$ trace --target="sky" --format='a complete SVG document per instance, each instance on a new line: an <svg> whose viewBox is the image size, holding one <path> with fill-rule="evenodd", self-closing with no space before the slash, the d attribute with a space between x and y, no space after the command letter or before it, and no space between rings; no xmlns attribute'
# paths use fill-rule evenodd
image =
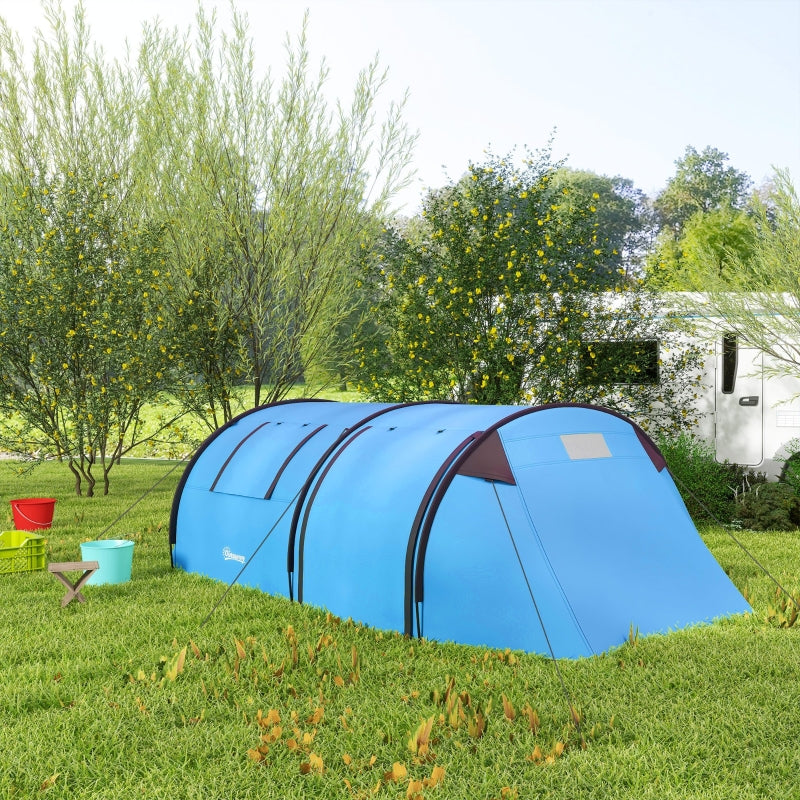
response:
<svg viewBox="0 0 800 800"><path fill-rule="evenodd" d="M758 186L777 168L788 169L797 187L800 177L800 0L296 0L233 0L248 16L261 68L279 76L285 62L284 40L300 31L305 10L309 15L308 40L315 63L324 57L330 69L330 95L346 98L360 70L377 55L388 72L385 99L399 99L408 91L404 120L419 136L414 155L415 179L398 198L399 209L408 215L417 211L426 188L442 186L462 176L470 162L480 163L488 149L497 155L544 148L553 135L553 155L574 168L628 178L651 197L665 187L686 147L715 147L728 154L730 165L748 174ZM122 56L125 42L136 44L142 21L159 17L164 24L186 29L194 18L198 0L83 0L91 30L110 56ZM36 27L46 27L38 0L0 0L0 14L29 47ZM205 8L217 7L221 21L228 19L228 1L204 0ZM70 9L76 0L62 0L62 7Z"/></svg>

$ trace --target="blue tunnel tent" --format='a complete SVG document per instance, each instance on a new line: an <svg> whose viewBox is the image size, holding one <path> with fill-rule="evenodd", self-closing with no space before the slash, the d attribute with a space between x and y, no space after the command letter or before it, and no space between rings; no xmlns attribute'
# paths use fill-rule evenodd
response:
<svg viewBox="0 0 800 800"><path fill-rule="evenodd" d="M299 600L376 627L432 639L570 657L593 655L625 642L632 627L643 634L665 631L751 610L698 535L657 447L636 424L616 413L598 407L564 404L535 407L486 406L434 403L392 405L305 400L276 403L247 412L214 433L195 454L176 491L170 523L173 565L229 583L234 581Z"/></svg>

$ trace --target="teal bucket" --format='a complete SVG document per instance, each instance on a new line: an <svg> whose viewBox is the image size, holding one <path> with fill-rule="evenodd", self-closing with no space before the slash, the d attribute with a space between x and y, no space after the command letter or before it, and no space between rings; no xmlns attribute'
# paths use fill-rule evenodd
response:
<svg viewBox="0 0 800 800"><path fill-rule="evenodd" d="M98 561L99 567L88 580L86 584L117 584L129 581L131 576L134 542L129 540L121 540L110 539L85 542L81 544L81 553L83 561Z"/></svg>

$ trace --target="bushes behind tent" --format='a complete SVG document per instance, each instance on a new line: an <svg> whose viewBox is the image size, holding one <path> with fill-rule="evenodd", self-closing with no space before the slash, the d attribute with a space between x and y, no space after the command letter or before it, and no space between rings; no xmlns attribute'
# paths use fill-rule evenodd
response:
<svg viewBox="0 0 800 800"><path fill-rule="evenodd" d="M737 498L737 509L736 520L742 528L758 531L775 530L785 531L798 529L800 525L800 497L792 486L783 481L757 484Z"/></svg>
<svg viewBox="0 0 800 800"><path fill-rule="evenodd" d="M759 531L772 530L791 531L800 528L800 441L793 439L784 446L785 459L778 482L758 483L738 494L736 521L742 528Z"/></svg>
<svg viewBox="0 0 800 800"><path fill-rule="evenodd" d="M685 432L676 437L659 439L658 445L665 458L689 513L695 522L707 521L728 524L751 530L796 530L800 525L800 462L800 453L796 452L789 458L778 483L767 482L764 474L751 471L740 465L717 462L711 445Z"/></svg>

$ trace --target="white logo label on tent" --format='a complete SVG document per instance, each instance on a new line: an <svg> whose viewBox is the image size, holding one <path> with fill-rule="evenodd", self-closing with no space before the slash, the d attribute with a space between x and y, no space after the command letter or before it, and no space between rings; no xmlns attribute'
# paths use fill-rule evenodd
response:
<svg viewBox="0 0 800 800"><path fill-rule="evenodd" d="M224 560L229 561L235 561L244 564L246 560L245 556L234 553L227 546L223 548L222 552Z"/></svg>
<svg viewBox="0 0 800 800"><path fill-rule="evenodd" d="M600 458L611 458L611 454L604 437L602 433L586 433L582 434L566 434L559 436L571 460L578 460Z"/></svg>

